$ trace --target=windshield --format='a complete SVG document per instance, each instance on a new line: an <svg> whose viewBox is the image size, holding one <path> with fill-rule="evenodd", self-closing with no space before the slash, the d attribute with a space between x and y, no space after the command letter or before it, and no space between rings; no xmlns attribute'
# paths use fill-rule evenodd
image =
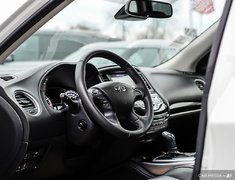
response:
<svg viewBox="0 0 235 180"><path fill-rule="evenodd" d="M121 56L133 65L140 67L154 67L159 65L168 61L184 48L213 24L220 18L224 6L225 0L170 0L173 7L173 15L171 18L163 19L150 18L140 21L131 21L117 20L113 17L119 9L125 4L119 0L76 0L63 10L29 38L7 57L5 61L1 66L13 66L16 64L24 64L23 67L27 64L41 64L50 61L56 61L77 62L86 54L92 51L101 49L111 51ZM109 61L99 58L90 61L98 67L113 65Z"/></svg>

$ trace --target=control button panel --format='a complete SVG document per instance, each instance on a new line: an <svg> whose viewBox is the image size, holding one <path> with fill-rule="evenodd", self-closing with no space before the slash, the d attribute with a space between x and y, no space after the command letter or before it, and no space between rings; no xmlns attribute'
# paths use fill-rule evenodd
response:
<svg viewBox="0 0 235 180"><path fill-rule="evenodd" d="M112 110L112 107L110 103L103 93L98 89L92 89L91 92L92 93L92 97L95 103L100 110L104 113L108 111Z"/></svg>
<svg viewBox="0 0 235 180"><path fill-rule="evenodd" d="M147 134L156 133L156 132L161 130L167 127L168 123L169 115L167 108L167 106L163 101L160 96L156 93L152 93L151 95L153 104L154 111L154 115L153 122Z"/></svg>
<svg viewBox="0 0 235 180"><path fill-rule="evenodd" d="M32 149L28 150L24 157L24 158L21 164L17 167L16 172L17 173L19 173L28 172L38 168L38 166L46 150L45 148L35 148L37 149Z"/></svg>
<svg viewBox="0 0 235 180"><path fill-rule="evenodd" d="M148 134L154 133L167 127L168 123L169 116L168 112L164 112L166 113L159 114L155 114L154 117L153 122L150 128L147 133Z"/></svg>
<svg viewBox="0 0 235 180"><path fill-rule="evenodd" d="M147 134L156 133L156 132L161 130L167 127L168 123L169 115L168 111L167 106L165 103L157 93L153 92L151 94L153 106L154 114L153 122ZM140 115L144 115L145 113L145 105L143 101L136 101L135 106L136 113Z"/></svg>
<svg viewBox="0 0 235 180"><path fill-rule="evenodd" d="M163 101L162 100L158 95L159 94L154 93L152 94L151 94L153 105L154 111L158 111L161 107L163 105Z"/></svg>
<svg viewBox="0 0 235 180"><path fill-rule="evenodd" d="M167 107L163 101L159 96L157 93L151 93L152 101L153 105L153 109L155 113L157 112L161 112L167 109ZM140 101L136 101L135 106L135 108L138 108L144 111L145 107L144 102L139 100Z"/></svg>

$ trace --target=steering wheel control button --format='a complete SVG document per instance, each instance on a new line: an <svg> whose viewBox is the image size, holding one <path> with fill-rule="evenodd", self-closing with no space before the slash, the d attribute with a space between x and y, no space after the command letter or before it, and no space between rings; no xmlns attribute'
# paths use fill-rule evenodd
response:
<svg viewBox="0 0 235 180"><path fill-rule="evenodd" d="M100 95L102 96L98 96L97 99L102 102L107 100L104 96Z"/></svg>
<svg viewBox="0 0 235 180"><path fill-rule="evenodd" d="M92 89L92 94L94 95L96 95L100 94L99 90L97 89Z"/></svg>
<svg viewBox="0 0 235 180"><path fill-rule="evenodd" d="M81 131L85 131L87 128L87 124L85 120L82 120L78 121L78 129Z"/></svg>
<svg viewBox="0 0 235 180"><path fill-rule="evenodd" d="M111 110L112 108L110 104L111 103L106 102L108 103L103 103L102 106L103 109L106 110Z"/></svg>

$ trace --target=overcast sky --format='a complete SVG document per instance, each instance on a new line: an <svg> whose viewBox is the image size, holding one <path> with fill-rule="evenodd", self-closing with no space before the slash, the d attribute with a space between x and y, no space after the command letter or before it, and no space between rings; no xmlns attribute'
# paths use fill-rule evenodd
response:
<svg viewBox="0 0 235 180"><path fill-rule="evenodd" d="M114 15L125 1L126 0L76 0L63 11L43 27L49 29L67 29L72 26L79 22L79 23L108 32L111 36L117 29L123 28L119 25L118 27L116 23L117 21L114 23L113 17ZM167 20L162 21L175 29L178 29L190 26L190 21L193 22L193 27L201 31L210 25L216 19L218 19L221 13L225 0L214 0L214 5L215 11L207 15L203 15L203 16L196 12L192 12L192 18L189 18L189 14L190 0L179 0L174 3L176 5L175 12L173 17ZM4 0L0 7L0 24L21 5L27 1L25 0ZM125 22L126 26L138 27L140 29L146 27L146 24L151 23L151 19L146 21L138 22ZM111 3L116 2L118 3Z"/></svg>
<svg viewBox="0 0 235 180"><path fill-rule="evenodd" d="M24 4L27 0L3 0L2 2L1 0L0 11L0 24L2 24L2 22L6 20L10 15L18 9L18 7L19 7Z"/></svg>

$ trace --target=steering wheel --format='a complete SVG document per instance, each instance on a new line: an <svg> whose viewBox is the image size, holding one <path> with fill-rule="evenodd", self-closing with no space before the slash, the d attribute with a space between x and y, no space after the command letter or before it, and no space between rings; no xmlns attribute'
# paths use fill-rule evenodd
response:
<svg viewBox="0 0 235 180"><path fill-rule="evenodd" d="M149 92L143 80L138 73L134 67L133 67L122 58L119 56L111 52L103 50L98 50L90 53L78 62L76 66L75 77L77 91L80 97L85 110L88 115L94 122L102 127L110 133L116 136L121 137L139 137L143 135L150 127L152 123L153 119L153 109L152 100ZM135 83L134 87L128 84L113 81L100 83L87 89L85 78L86 74L86 66L89 60L97 57L104 58L109 60L115 63L121 67L132 79ZM144 115L138 115L134 110L134 103L139 100L143 100L145 107L145 111Z"/></svg>

